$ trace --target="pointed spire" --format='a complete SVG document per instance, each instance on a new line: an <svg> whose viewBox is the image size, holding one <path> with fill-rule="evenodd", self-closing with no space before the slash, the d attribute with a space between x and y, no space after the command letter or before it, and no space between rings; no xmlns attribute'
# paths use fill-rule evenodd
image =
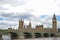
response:
<svg viewBox="0 0 60 40"><path fill-rule="evenodd" d="M31 25L31 21L30 20L29 25Z"/></svg>
<svg viewBox="0 0 60 40"><path fill-rule="evenodd" d="M55 17L55 13L53 16Z"/></svg>
<svg viewBox="0 0 60 40"><path fill-rule="evenodd" d="M54 12L53 19L56 19L55 13Z"/></svg>
<svg viewBox="0 0 60 40"><path fill-rule="evenodd" d="M29 28L31 28L31 20L29 23Z"/></svg>

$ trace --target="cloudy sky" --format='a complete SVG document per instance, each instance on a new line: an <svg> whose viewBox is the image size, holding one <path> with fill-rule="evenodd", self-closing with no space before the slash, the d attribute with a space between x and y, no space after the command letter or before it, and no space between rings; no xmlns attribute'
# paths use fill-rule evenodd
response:
<svg viewBox="0 0 60 40"><path fill-rule="evenodd" d="M15 29L17 29L19 25L18 24L20 18L24 19L25 20L24 23L25 21L24 25L28 25L29 23L30 20L32 22L32 26L34 29L35 25L39 25L43 24L45 28L47 27L51 28L52 26L52 19L54 12L56 14L57 22L57 27L60 28L60 0L0 0L0 29L4 29L11 28L11 27Z"/></svg>

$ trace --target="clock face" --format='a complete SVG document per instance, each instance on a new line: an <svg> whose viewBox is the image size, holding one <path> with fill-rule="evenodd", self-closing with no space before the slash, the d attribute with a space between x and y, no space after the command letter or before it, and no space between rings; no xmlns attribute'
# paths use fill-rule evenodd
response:
<svg viewBox="0 0 60 40"><path fill-rule="evenodd" d="M54 22L57 20L52 20Z"/></svg>

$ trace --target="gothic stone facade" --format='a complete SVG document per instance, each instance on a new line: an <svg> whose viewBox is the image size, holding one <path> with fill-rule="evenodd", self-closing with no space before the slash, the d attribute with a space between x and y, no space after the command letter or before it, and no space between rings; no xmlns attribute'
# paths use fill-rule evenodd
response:
<svg viewBox="0 0 60 40"><path fill-rule="evenodd" d="M24 23L25 22L21 19L20 21L19 19L19 25L18 30L21 32L57 32L57 20L55 15L54 13L52 20L52 28L51 29L47 28L48 29L43 28L43 25L36 25L36 28L35 29L31 28L32 26L30 21L29 24L27 28L25 28Z"/></svg>

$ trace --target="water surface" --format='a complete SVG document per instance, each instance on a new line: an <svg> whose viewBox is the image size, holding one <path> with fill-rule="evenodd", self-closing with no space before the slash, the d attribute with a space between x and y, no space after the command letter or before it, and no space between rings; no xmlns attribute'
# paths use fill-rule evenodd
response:
<svg viewBox="0 0 60 40"><path fill-rule="evenodd" d="M55 38L57 37L51 38L40 38L28 39L10 39L12 38L8 35L3 35L2 38L4 40L60 40L60 38L59 37Z"/></svg>

